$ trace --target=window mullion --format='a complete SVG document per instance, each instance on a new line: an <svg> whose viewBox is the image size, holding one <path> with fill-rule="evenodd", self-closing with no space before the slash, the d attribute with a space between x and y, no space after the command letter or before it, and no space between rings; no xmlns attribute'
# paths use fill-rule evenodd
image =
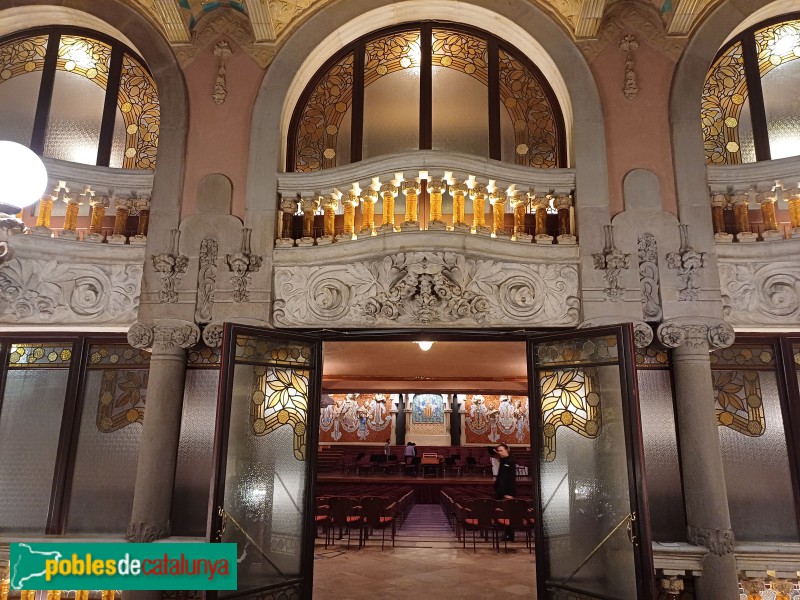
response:
<svg viewBox="0 0 800 600"><path fill-rule="evenodd" d="M43 68L30 147L32 151L39 155L43 155L50 109L51 106L60 40L60 33L55 32L49 35L47 50L45 54Z"/></svg>
<svg viewBox="0 0 800 600"><path fill-rule="evenodd" d="M767 122L758 59L757 47L753 29L749 29L742 37L743 62L748 91L756 161L771 160Z"/></svg>
<svg viewBox="0 0 800 600"><path fill-rule="evenodd" d="M353 54L353 92L351 126L351 163L362 161L363 147L364 92L364 67L365 45L364 41L360 40L354 45Z"/></svg>
<svg viewBox="0 0 800 600"><path fill-rule="evenodd" d="M432 27L430 23L422 23L420 33L420 112L419 135L419 149L431 149L432 145L432 33Z"/></svg>
<svg viewBox="0 0 800 600"><path fill-rule="evenodd" d="M117 103L122 66L123 48L118 44L113 44L109 64L109 72L100 132L96 165L101 166L110 166L110 160L113 142Z"/></svg>
<svg viewBox="0 0 800 600"><path fill-rule="evenodd" d="M489 158L501 161L500 102L499 77L499 49L497 40L493 37L489 37L487 50L488 56L488 84L487 88L488 98L489 150Z"/></svg>

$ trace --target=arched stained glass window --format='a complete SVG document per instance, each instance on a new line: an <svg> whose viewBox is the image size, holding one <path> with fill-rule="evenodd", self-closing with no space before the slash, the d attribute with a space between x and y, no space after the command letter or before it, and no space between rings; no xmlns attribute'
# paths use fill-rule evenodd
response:
<svg viewBox="0 0 800 600"><path fill-rule="evenodd" d="M318 72L300 98L293 115L288 139L287 170L304 172L330 168L373 157L419 149L433 149L470 154L540 168L564 167L567 159L563 116L550 86L537 68L514 48L486 32L450 23L424 23L403 25L374 33L354 42L330 59Z"/></svg>
<svg viewBox="0 0 800 600"><path fill-rule="evenodd" d="M70 28L50 29L20 33L0 41L0 138L24 144L43 156L74 162L130 169L155 169L160 119L160 107L155 82L140 57L123 44L102 34Z"/></svg>
<svg viewBox="0 0 800 600"><path fill-rule="evenodd" d="M720 51L706 77L703 91L701 116L707 164L738 164L800 155L800 54L800 14L782 16L750 28L735 37Z"/></svg>

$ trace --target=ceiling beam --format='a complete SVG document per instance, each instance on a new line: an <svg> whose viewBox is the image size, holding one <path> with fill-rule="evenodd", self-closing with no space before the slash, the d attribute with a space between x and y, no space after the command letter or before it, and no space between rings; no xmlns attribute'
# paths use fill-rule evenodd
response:
<svg viewBox="0 0 800 600"><path fill-rule="evenodd" d="M177 0L156 0L155 5L159 18L163 26L167 38L170 43L189 43L190 39L190 34L187 25L182 16L182 10L179 5Z"/></svg>
<svg viewBox="0 0 800 600"><path fill-rule="evenodd" d="M275 41L275 28L269 8L268 4L268 0L245 0L248 16L250 20L256 42L271 42Z"/></svg>
<svg viewBox="0 0 800 600"><path fill-rule="evenodd" d="M600 23L608 0L585 0L582 5L580 13L577 21L575 34L576 38L588 38L595 37L599 29Z"/></svg>

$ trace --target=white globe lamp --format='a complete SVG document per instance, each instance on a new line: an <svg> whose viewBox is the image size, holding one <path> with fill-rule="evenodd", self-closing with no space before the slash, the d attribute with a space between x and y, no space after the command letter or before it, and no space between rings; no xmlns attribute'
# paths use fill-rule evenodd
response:
<svg viewBox="0 0 800 600"><path fill-rule="evenodd" d="M40 157L23 145L9 141L0 141L0 212L9 215L14 215L23 209L36 203L42 196L47 186L48 180L46 168Z"/></svg>

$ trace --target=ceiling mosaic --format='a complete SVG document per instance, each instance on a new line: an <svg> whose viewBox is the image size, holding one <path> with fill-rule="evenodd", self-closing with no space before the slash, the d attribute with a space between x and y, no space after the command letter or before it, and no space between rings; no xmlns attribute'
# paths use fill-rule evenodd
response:
<svg viewBox="0 0 800 600"><path fill-rule="evenodd" d="M206 15L222 9L228 9L226 13L239 13L243 22L249 24L247 35L240 31L241 43L262 66L266 66L274 54L275 47L296 27L317 10L333 0L127 0L159 25L170 43L180 46L196 43L199 31L203 29ZM608 9L621 4L643 5L661 15L664 33L668 36L687 36L708 10L721 0L526 0L544 8L577 40L587 41L597 37L604 19L609 20ZM216 26L214 32L225 33L241 29L241 23L236 22L222 28ZM180 57L187 60L193 53L184 51Z"/></svg>

